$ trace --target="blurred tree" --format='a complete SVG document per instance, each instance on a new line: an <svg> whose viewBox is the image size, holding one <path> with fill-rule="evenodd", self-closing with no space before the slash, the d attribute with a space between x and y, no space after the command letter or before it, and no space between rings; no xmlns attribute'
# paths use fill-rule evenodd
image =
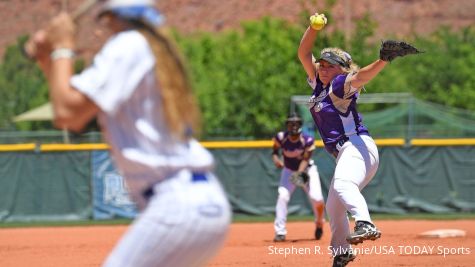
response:
<svg viewBox="0 0 475 267"><path fill-rule="evenodd" d="M425 53L418 55L394 60L389 66L366 87L369 92L411 92L418 98L445 105L466 109L475 110L475 77L473 74L475 70L475 30L473 26L456 31L452 31L446 27L441 27L431 35L427 37L415 37L412 42Z"/></svg>
<svg viewBox="0 0 475 267"><path fill-rule="evenodd" d="M179 39L191 67L193 79L204 115L205 130L204 137L209 138L215 136L231 138L244 137L270 138L272 133L283 126L283 122L289 110L289 95L309 93L310 89L305 86L305 78L299 63L296 52L302 30L283 21L269 18L259 21L243 22L242 27L242 32L232 31L213 37L208 34L204 34L194 38L183 38Z"/></svg>
<svg viewBox="0 0 475 267"><path fill-rule="evenodd" d="M27 59L23 54L21 48L27 39L27 36L22 36L17 39L16 44L7 47L0 69L0 97L2 100L2 105L0 105L0 129L6 129L10 130L18 128L22 130L33 130L45 127L49 123L41 122L26 122L16 125L12 122L12 118L16 115L43 104L48 101L48 92L45 79L40 70L35 63Z"/></svg>
<svg viewBox="0 0 475 267"><path fill-rule="evenodd" d="M311 95L311 89L307 86L305 74L297 57L297 48L300 42L300 38L308 23L297 25L290 24L282 20L267 17L259 21L250 21L242 23L241 31L230 31L217 35L212 36L208 33L203 33L193 36L177 37L190 65L195 88L204 114L204 138L269 138L278 130L283 128L283 122L288 114L291 95ZM327 46L343 46L345 41L344 34L338 31L328 33L323 30L319 35L319 41L315 48L315 52ZM373 33L369 28L367 32L358 34L359 46L364 47L365 40ZM371 26L370 21L367 17L363 24L367 28Z"/></svg>
<svg viewBox="0 0 475 267"><path fill-rule="evenodd" d="M22 52L22 48L29 36L22 36L18 38L16 43L7 47L2 63L0 65L0 97L4 103L0 107L0 129L7 130L36 130L53 129L52 123L48 121L15 123L11 120L14 116L39 106L49 101L48 90L46 79L37 65L32 61L26 58ZM84 69L84 60L79 58L75 62L74 70L78 72Z"/></svg>
<svg viewBox="0 0 475 267"><path fill-rule="evenodd" d="M241 29L215 33L198 33L186 36L175 33L178 43L187 59L191 76L203 113L203 139L234 139L241 138L268 139L278 130L283 128L283 122L288 114L291 95L311 95L311 90L306 83L305 74L297 57L297 49L302 34L308 23L308 14L301 13L300 23L293 24L277 19L268 17L258 21L243 22ZM475 31L473 26L457 31L444 27L426 37L415 37L407 41L412 42L426 53L394 60L385 70L366 86L366 92L412 92L416 97L434 102L466 109L475 110L475 48ZM0 97L3 101L0 107L0 130L21 129L25 130L52 129L49 122L15 124L10 120L13 116L38 106L48 101L48 92L45 80L40 71L34 63L24 58L20 49L27 38L24 36L19 38L16 44L7 48L0 69ZM330 46L342 47L350 53L357 64L363 66L373 61L378 57L379 43L369 43L377 24L367 15L355 22L359 30L353 33L349 47L345 47L345 37L343 32L336 30L323 31L319 33L317 43L314 49L316 55L322 48ZM370 111L385 108L385 105L364 105L362 111ZM74 70L79 71L84 68L84 61L78 60ZM332 19L330 12L327 18Z"/></svg>

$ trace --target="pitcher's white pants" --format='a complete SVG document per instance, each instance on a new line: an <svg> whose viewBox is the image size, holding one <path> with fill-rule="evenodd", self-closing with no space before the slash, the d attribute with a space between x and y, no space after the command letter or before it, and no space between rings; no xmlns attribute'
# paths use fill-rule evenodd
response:
<svg viewBox="0 0 475 267"><path fill-rule="evenodd" d="M278 189L278 197L276 207L276 216L274 224L275 233L278 235L287 235L286 225L288 210L288 203L290 200L291 196L297 187L290 181L290 177L293 171L289 169L284 167L281 173L280 185ZM323 202L323 197L321 187L320 178L318 172L317 167L314 163L306 170L310 177L309 182L305 188L303 188L310 200L315 218L315 222L317 219L316 203Z"/></svg>
<svg viewBox="0 0 475 267"><path fill-rule="evenodd" d="M150 267L154 266L167 267L187 267L204 266L217 252L221 247L226 237L230 223L231 215L230 207L223 190L214 175L210 173L206 175L208 181L192 181L190 171L182 171L176 176L154 185L154 194L145 209L129 228L107 259L103 267Z"/></svg>
<svg viewBox="0 0 475 267"><path fill-rule="evenodd" d="M369 136L364 135L360 136L354 134L342 147L339 152L336 162L335 172L329 190L326 206L327 213L330 219L330 224L332 232L331 245L335 255L344 253L351 245L345 240L350 232L350 227L347 212L348 210L356 221L365 221L372 222L370 216L366 202L360 191L369 183L376 173L379 163L379 157L377 148L373 139Z"/></svg>

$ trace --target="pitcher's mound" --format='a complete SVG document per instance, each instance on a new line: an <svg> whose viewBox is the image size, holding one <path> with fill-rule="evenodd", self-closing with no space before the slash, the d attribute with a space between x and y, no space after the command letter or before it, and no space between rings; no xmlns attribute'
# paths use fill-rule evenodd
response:
<svg viewBox="0 0 475 267"><path fill-rule="evenodd" d="M435 238L460 237L464 237L466 235L466 231L457 229L438 229L434 230L423 232L417 235L420 237Z"/></svg>

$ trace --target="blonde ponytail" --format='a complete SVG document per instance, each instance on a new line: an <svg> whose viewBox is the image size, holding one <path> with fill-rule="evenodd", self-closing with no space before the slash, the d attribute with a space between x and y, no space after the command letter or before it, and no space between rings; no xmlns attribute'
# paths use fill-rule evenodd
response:
<svg viewBox="0 0 475 267"><path fill-rule="evenodd" d="M180 140L184 140L190 138L192 134L196 135L200 133L201 114L196 100L194 96L184 63L175 45L165 31L161 28L153 29L143 28L139 30L147 40L151 48L156 59L156 64L155 68L158 85L162 99L164 118L172 134Z"/></svg>

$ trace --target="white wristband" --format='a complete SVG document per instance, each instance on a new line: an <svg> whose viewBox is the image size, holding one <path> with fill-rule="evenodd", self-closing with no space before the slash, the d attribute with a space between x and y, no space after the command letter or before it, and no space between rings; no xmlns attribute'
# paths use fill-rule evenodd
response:
<svg viewBox="0 0 475 267"><path fill-rule="evenodd" d="M53 51L50 56L51 59L54 60L65 58L72 58L75 56L75 52L71 49L67 48L58 48Z"/></svg>

